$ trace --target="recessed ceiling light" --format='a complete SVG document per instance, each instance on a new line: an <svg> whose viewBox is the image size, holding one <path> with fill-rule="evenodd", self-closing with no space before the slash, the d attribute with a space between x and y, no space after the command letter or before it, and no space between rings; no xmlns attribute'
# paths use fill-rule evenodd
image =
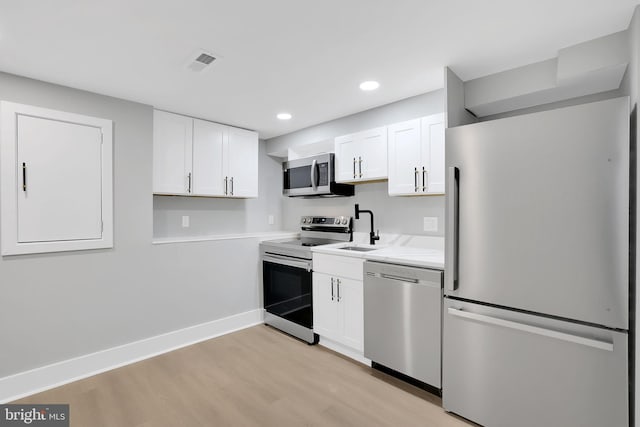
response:
<svg viewBox="0 0 640 427"><path fill-rule="evenodd" d="M377 81L365 81L360 84L360 89L364 91L372 91L378 89L380 85Z"/></svg>
<svg viewBox="0 0 640 427"><path fill-rule="evenodd" d="M292 118L292 115L289 113L279 113L278 115L277 113L277 118L281 120L288 120Z"/></svg>

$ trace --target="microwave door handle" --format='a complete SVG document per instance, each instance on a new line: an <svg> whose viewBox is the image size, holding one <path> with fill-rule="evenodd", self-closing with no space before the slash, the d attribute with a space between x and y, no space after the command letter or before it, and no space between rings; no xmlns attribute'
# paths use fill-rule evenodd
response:
<svg viewBox="0 0 640 427"><path fill-rule="evenodd" d="M317 191L317 172L316 174L317 166L317 161L315 158L312 162L310 174L311 182L312 187L314 191Z"/></svg>

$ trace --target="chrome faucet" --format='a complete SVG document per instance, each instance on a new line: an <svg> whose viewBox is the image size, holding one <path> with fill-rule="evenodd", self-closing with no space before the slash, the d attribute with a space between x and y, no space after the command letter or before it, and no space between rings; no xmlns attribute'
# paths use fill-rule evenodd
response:
<svg viewBox="0 0 640 427"><path fill-rule="evenodd" d="M359 204L355 204L355 219L360 219L360 213L366 213L370 214L371 222L371 229L369 234L370 238L369 244L374 245L375 245L375 241L380 239L379 234L379 230L378 230L376 235L376 233L374 233L374 215L372 211L370 210L362 210L359 208Z"/></svg>

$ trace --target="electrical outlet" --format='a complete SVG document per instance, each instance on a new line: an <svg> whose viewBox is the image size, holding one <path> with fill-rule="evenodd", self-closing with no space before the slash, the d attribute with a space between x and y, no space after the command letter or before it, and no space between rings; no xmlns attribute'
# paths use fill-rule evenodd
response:
<svg viewBox="0 0 640 427"><path fill-rule="evenodd" d="M190 225L190 217L188 216L182 216L182 227L184 228L188 228Z"/></svg>
<svg viewBox="0 0 640 427"><path fill-rule="evenodd" d="M269 225L273 225L275 224L275 220L274 215L268 215L268 223Z"/></svg>
<svg viewBox="0 0 640 427"><path fill-rule="evenodd" d="M437 232L438 230L438 218L436 217L424 217L423 227L425 232Z"/></svg>

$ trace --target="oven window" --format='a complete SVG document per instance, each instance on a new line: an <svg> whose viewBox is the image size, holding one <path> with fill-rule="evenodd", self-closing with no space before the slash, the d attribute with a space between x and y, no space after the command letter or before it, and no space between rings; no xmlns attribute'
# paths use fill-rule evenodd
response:
<svg viewBox="0 0 640 427"><path fill-rule="evenodd" d="M312 328L312 300L311 287L312 273L300 268L283 265L266 261L263 261L263 272L264 306L267 312L281 317L308 328Z"/></svg>

